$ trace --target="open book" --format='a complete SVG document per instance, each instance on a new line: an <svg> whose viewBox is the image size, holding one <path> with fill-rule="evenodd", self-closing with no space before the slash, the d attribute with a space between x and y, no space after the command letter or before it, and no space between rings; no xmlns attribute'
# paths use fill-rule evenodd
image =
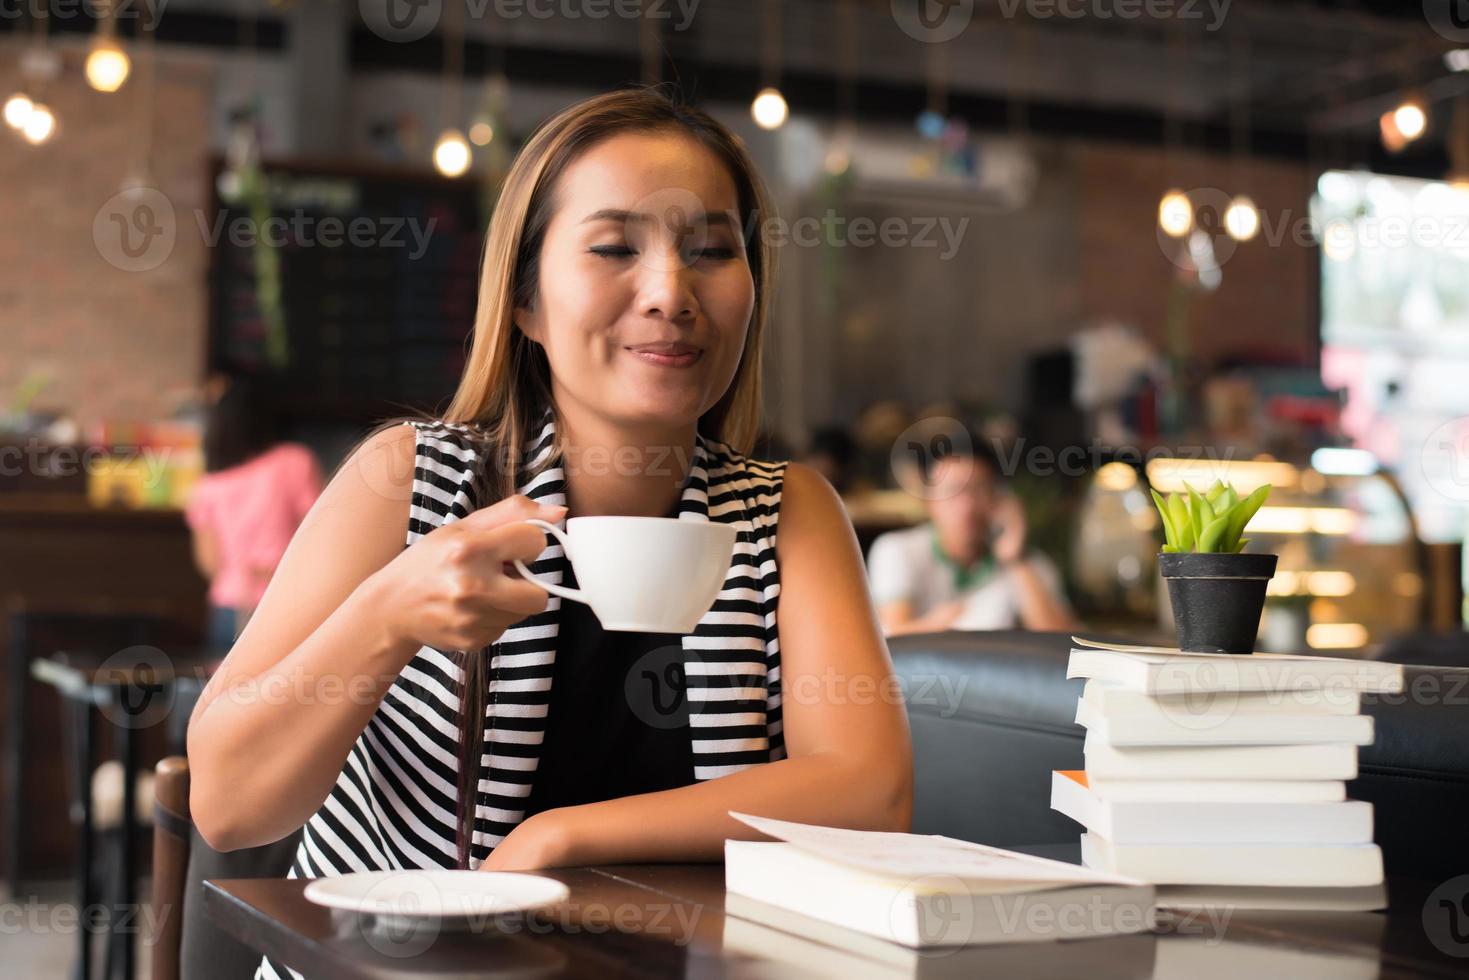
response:
<svg viewBox="0 0 1469 980"><path fill-rule="evenodd" d="M911 947L952 946L1081 938L1148 931L1154 924L1154 891L1151 885L1123 876L945 837L821 827L731 812L731 816L779 842L725 841L727 892L765 904L765 914L748 902L730 902L729 914L754 916L766 924L799 932L800 917L808 917ZM784 917L771 908L796 914Z"/></svg>

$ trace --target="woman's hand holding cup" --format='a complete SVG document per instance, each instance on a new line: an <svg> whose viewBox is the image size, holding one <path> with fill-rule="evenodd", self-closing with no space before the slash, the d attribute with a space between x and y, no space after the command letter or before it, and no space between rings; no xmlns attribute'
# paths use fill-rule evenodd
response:
<svg viewBox="0 0 1469 980"><path fill-rule="evenodd" d="M515 495L475 511L461 520L438 527L398 555L377 574L389 580L380 593L389 597L383 612L389 634L395 643L447 650L476 650L495 642L510 625L547 608L548 591L516 574L512 561L532 562L547 546L545 534L538 526L524 523L530 517L558 523L565 515L566 507L539 504L524 495Z"/></svg>

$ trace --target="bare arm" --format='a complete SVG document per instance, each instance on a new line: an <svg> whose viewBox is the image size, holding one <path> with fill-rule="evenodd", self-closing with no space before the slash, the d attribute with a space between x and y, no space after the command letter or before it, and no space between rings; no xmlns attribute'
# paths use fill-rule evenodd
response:
<svg viewBox="0 0 1469 980"><path fill-rule="evenodd" d="M545 546L542 532L528 525L498 526L537 511L524 497L514 497L430 533L411 548L404 549L413 467L413 429L400 425L375 436L336 475L296 532L255 614L195 707L188 732L192 815L202 835L216 849L228 850L276 841L300 827L326 798L352 747L396 677L425 642L443 649L476 649L498 637L507 624L545 607L545 591L518 579L512 583L500 571L509 557L533 558Z"/></svg>
<svg viewBox="0 0 1469 980"><path fill-rule="evenodd" d="M1067 604L1055 594L1050 586L1041 576L1031 562L1022 559L1009 566L1019 600L1021 623L1025 629L1036 631L1064 631L1077 629L1077 624Z"/></svg>
<svg viewBox="0 0 1469 980"><path fill-rule="evenodd" d="M892 636L915 633L944 631L952 627L966 607L961 597L939 605L920 616L914 614L912 604L905 600L884 604L880 609L880 617L886 634Z"/></svg>
<svg viewBox="0 0 1469 980"><path fill-rule="evenodd" d="M294 536L256 612L195 706L187 735L191 769L191 810L202 835L218 850L257 845L281 838L298 828L329 792L351 745L372 714L388 685L413 652L388 637L372 611L376 589L371 577L394 557L406 536L407 502L411 486L413 435L407 426L380 435L342 468ZM331 683L344 688L332 698L316 698L314 689ZM253 820L240 811L239 800L252 800Z"/></svg>
<svg viewBox="0 0 1469 980"><path fill-rule="evenodd" d="M871 605L856 538L837 496L823 478L807 467L791 463L785 479L777 546L782 585L779 622L786 759L686 787L544 812L526 820L489 856L484 869L644 861L717 860L726 838L759 839L760 835L727 815L731 809L798 821L863 829L907 830L912 816L912 753L905 708Z"/></svg>

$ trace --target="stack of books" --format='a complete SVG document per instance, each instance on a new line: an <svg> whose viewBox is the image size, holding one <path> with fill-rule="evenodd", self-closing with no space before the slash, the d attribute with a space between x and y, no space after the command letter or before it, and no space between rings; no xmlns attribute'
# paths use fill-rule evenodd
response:
<svg viewBox="0 0 1469 980"><path fill-rule="evenodd" d="M1242 907L1362 909L1383 906L1383 856L1373 841L1372 804L1346 799L1345 782L1356 777L1358 747L1373 743L1373 719L1360 714L1360 694L1402 692L1402 665L1311 656L1193 654L1157 648L1107 645L1078 640L1069 660L1068 677L1087 678L1075 720L1085 728L1085 770L1052 773L1052 807L1083 825L1082 856L1085 866L1149 881L1159 886L1158 904L1180 906L1226 902Z"/></svg>

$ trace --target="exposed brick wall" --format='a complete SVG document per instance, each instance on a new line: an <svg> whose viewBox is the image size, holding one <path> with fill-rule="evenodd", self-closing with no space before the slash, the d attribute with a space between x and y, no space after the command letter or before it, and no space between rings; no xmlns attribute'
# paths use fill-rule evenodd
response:
<svg viewBox="0 0 1469 980"><path fill-rule="evenodd" d="M210 72L197 64L160 58L152 156L154 182L172 206L177 235L172 251L160 265L147 271L125 271L110 263L94 239L94 219L133 167L141 86L136 72L120 92L109 95L92 91L83 80L80 49L67 49L61 77L43 95L56 112L61 128L48 144L34 148L7 129L0 133L0 318L0 405L8 406L29 370L41 368L53 375L35 405L67 411L84 424L103 418L143 420L165 416L200 383L206 330L206 248L193 214L208 203L207 143ZM0 100L17 88L19 45L9 40L0 49Z"/></svg>
<svg viewBox="0 0 1469 980"><path fill-rule="evenodd" d="M1161 347L1164 343L1170 283L1176 268L1163 257L1157 241L1157 203L1168 185L1187 190L1212 187L1231 195L1240 185L1227 157L1175 152L1166 162L1162 149L1086 142L1080 149L1081 174L1080 265L1082 308L1090 317L1115 317L1134 325ZM1305 219L1311 186L1309 169L1301 162L1254 161L1246 170L1247 189L1268 224L1254 240L1238 245L1222 267L1222 284L1216 292L1196 295L1191 306L1190 337L1194 356L1206 364L1238 350L1267 348L1307 359L1315 348L1317 277L1315 249L1296 244L1297 224ZM1266 240L1279 234L1278 245Z"/></svg>

